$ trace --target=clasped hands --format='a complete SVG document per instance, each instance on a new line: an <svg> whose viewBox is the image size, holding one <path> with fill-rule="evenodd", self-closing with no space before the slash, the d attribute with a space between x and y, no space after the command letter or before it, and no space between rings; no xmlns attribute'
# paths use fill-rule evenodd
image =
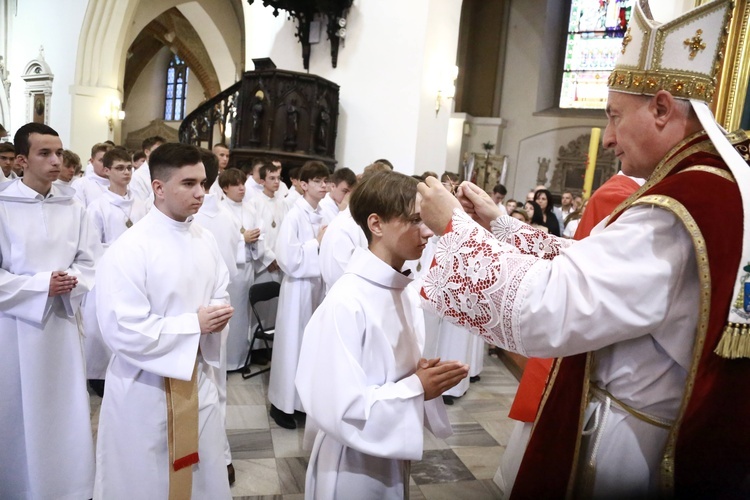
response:
<svg viewBox="0 0 750 500"><path fill-rule="evenodd" d="M424 400L428 401L440 396L446 391L456 385L468 375L470 366L456 361L441 361L440 358L428 359L423 358L419 361L416 373L424 389Z"/></svg>
<svg viewBox="0 0 750 500"><path fill-rule="evenodd" d="M418 184L418 191L421 196L421 203L420 208L422 220L435 234L442 235L452 218L454 209L458 208L463 210L486 229L490 229L490 222L500 216L501 212L490 196L483 190L471 182L465 181L458 187L455 196L448 191L439 180L433 177L428 177L425 181Z"/></svg>
<svg viewBox="0 0 750 500"><path fill-rule="evenodd" d="M217 305L201 306L198 311L198 316L200 332L204 334L219 332L225 327L233 315L234 310L233 306L221 304L223 305Z"/></svg>

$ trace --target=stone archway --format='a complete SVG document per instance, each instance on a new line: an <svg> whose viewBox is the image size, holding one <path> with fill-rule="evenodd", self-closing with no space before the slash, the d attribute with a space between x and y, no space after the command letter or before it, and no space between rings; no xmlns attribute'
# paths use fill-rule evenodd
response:
<svg viewBox="0 0 750 500"><path fill-rule="evenodd" d="M240 40L222 40L227 52L230 46L234 47L231 58L235 65L242 66L244 57L244 28L243 5L241 0L152 0L147 2L139 0L89 0L80 33L76 63L75 82L70 91L72 95L71 120L71 148L75 150L87 150L92 143L101 141L108 137L120 141L119 123L110 133L107 120L100 112L103 106L108 106L111 100L122 101L128 48L142 29L163 12L173 7L184 7L194 18L196 12L203 12L203 24L214 27L214 32L239 34ZM238 23L235 30L219 30L216 26L232 22ZM211 40L213 46L222 41ZM241 73L241 69L233 73Z"/></svg>

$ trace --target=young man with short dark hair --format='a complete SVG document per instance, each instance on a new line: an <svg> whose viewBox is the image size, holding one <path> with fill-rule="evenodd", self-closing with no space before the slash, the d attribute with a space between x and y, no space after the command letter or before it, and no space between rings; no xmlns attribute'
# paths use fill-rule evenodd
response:
<svg viewBox="0 0 750 500"><path fill-rule="evenodd" d="M0 143L0 182L7 180L14 180L17 176L12 168L16 158L15 150L13 144L9 142Z"/></svg>
<svg viewBox="0 0 750 500"><path fill-rule="evenodd" d="M97 462L95 498L200 498L231 498L224 455L225 433L212 369L220 367L221 333L233 313L226 290L229 276L214 236L200 225L191 222L203 203L205 174L200 151L194 146L169 142L159 147L149 158L155 202L148 214L112 244L98 265L96 284L97 314L103 337L113 353L107 372L107 387L102 404L97 441Z"/></svg>
<svg viewBox="0 0 750 500"><path fill-rule="evenodd" d="M94 262L102 252L82 206L74 197L76 192L71 188L52 184L58 177L63 151L62 143L56 131L44 124L30 123L18 129L14 138L17 157L25 172L22 178L0 184L0 361L4 374L0 379L0 426L3 436L0 452L0 498L91 498L93 493L94 459L89 403L81 342L76 317L83 296L94 284Z"/></svg>

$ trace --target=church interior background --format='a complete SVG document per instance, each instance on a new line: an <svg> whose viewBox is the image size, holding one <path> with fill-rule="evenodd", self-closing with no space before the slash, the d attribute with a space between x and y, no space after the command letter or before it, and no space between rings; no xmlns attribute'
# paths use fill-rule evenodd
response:
<svg viewBox="0 0 750 500"><path fill-rule="evenodd" d="M591 128L607 126L603 109L564 109L560 107L570 6L578 0L353 0L333 32L338 50L334 68L326 18L311 26L309 64L305 67L294 21L257 0L251 4L244 0L3 0L0 6L0 121L11 134L27 121L42 121L59 131L64 145L86 159L92 144L108 139L135 149L143 138L157 134L176 140L182 118L239 80L244 72L254 70L253 59L270 58L278 68L320 76L340 86L335 157L338 165L358 172L378 158L388 158L398 171L408 174L461 172L469 157L481 172L487 189L502 179L512 198L521 199L537 184L546 184L555 195L570 187L585 158ZM491 482L512 425L505 419L517 382L497 359L487 358L480 388L450 411L457 433L452 442L428 441L426 454L430 459L412 479L413 498L492 498L496 493ZM305 462L300 432L289 434L268 422L264 394L267 375L247 382L238 377L230 377L228 426L239 475L233 494L250 498L301 498ZM666 0L652 3L655 19L670 19L696 5L694 0ZM600 150L600 182L616 172L615 157ZM429 478L439 475L462 484L459 491Z"/></svg>

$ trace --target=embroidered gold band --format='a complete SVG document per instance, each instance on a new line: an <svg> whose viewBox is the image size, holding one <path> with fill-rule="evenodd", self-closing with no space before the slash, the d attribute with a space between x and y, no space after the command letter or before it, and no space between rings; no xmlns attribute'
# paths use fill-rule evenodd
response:
<svg viewBox="0 0 750 500"><path fill-rule="evenodd" d="M165 386L167 409L168 446L170 463L169 472L169 500L190 500L192 492L192 465L199 462L198 449L198 414L197 361L190 381L179 380L171 378L165 378Z"/></svg>
<svg viewBox="0 0 750 500"><path fill-rule="evenodd" d="M710 103L716 88L715 80L700 74L679 73L681 72L668 73L661 71L649 71L634 69L615 69L610 75L608 81L608 87L613 90L636 94L649 95L654 95L661 90L669 91L675 98L683 98L687 99L696 98Z"/></svg>
<svg viewBox="0 0 750 500"><path fill-rule="evenodd" d="M696 165L683 169L678 173L681 174L687 172L692 172L697 171L710 173L721 177L731 182L736 183L734 178L731 173L725 170L715 167L708 166L702 165Z"/></svg>

